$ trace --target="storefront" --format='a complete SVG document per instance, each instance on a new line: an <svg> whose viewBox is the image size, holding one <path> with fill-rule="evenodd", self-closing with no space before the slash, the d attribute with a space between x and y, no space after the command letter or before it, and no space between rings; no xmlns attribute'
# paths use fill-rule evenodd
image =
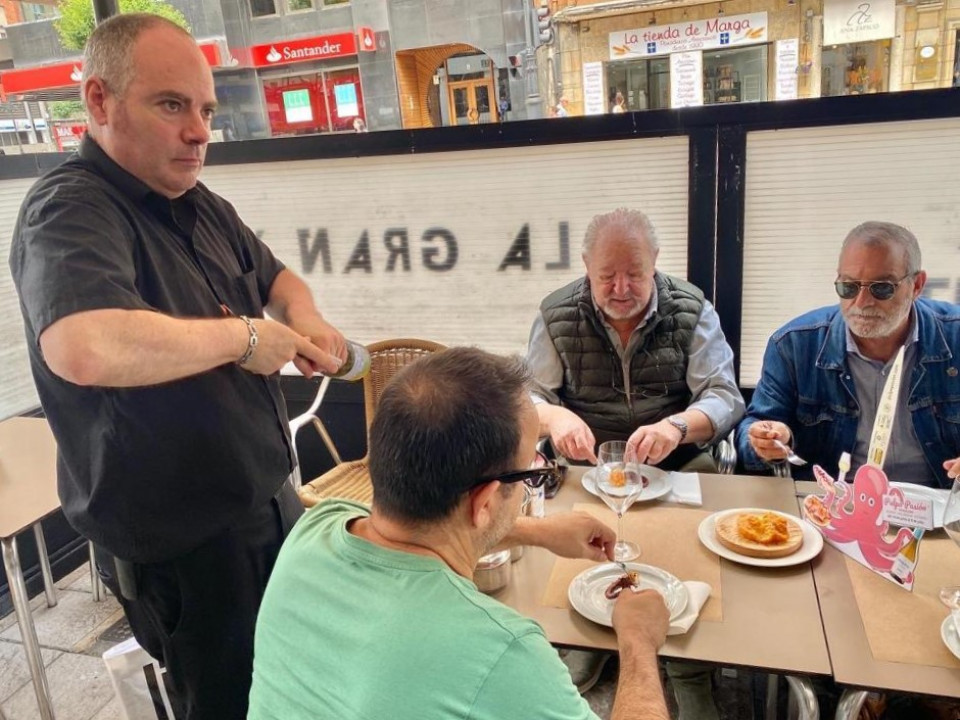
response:
<svg viewBox="0 0 960 720"><path fill-rule="evenodd" d="M366 128L366 116L357 57L356 35L350 32L257 45L250 48L251 64L257 69L263 94L271 136L279 136L354 131Z"/></svg>
<svg viewBox="0 0 960 720"><path fill-rule="evenodd" d="M767 99L768 18L765 12L714 18L615 31L608 35L609 53L605 68L605 82L593 92L606 92L606 112L610 111L619 93L625 102L624 110L646 110L706 104L762 101ZM584 102L594 108L603 103L598 97L586 98Z"/></svg>
<svg viewBox="0 0 960 720"><path fill-rule="evenodd" d="M824 0L823 15L823 45L821 57L821 96L866 94L889 91L890 86L891 41L896 35L896 0Z"/></svg>

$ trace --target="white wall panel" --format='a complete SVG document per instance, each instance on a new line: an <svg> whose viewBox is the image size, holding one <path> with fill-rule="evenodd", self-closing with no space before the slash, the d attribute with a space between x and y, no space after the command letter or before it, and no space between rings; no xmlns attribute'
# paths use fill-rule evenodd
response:
<svg viewBox="0 0 960 720"><path fill-rule="evenodd" d="M28 178L0 182L0 257L3 263L0 273L0 419L20 414L39 406L39 402L29 368L21 313L18 299L9 270L10 242L22 199L35 180Z"/></svg>
<svg viewBox="0 0 960 720"><path fill-rule="evenodd" d="M960 119L950 119L757 132L747 136L746 203L744 238L744 281L740 384L746 387L755 386L761 371L763 353L769 336L784 323L807 310L838 302L833 287L840 244L848 231L867 219L891 221L908 227L919 238L931 296L956 302L960 296Z"/></svg>

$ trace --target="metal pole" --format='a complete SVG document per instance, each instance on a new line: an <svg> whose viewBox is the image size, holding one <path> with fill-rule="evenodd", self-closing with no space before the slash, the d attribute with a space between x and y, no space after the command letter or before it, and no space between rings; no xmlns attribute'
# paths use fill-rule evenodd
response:
<svg viewBox="0 0 960 720"><path fill-rule="evenodd" d="M25 654L32 679L40 716L44 720L54 720L54 713L49 694L49 688L36 632L30 613L29 601L22 573L15 537L1 538L3 562L9 585L11 598L20 630Z"/></svg>
<svg viewBox="0 0 960 720"><path fill-rule="evenodd" d="M110 17L119 13L118 4L118 0L92 0L95 21L98 25Z"/></svg>
<svg viewBox="0 0 960 720"><path fill-rule="evenodd" d="M539 31L536 22L536 14L535 7L528 1L524 0L524 9L526 16L525 28L526 38L526 46L522 53L524 78L526 90L526 119L537 119L542 118L542 104L539 92L538 69L534 45L534 41L538 36Z"/></svg>

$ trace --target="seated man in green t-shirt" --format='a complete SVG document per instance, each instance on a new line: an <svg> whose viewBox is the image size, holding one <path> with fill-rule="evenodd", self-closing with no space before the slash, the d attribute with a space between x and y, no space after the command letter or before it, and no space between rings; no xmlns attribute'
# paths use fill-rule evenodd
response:
<svg viewBox="0 0 960 720"><path fill-rule="evenodd" d="M538 625L478 590L471 579L478 559L493 550L519 544L538 545L564 556L602 560L610 556L615 533L582 512L518 519L523 493L521 482L542 482L543 470L531 469L539 430L537 414L526 392L527 374L519 363L470 348L455 348L429 356L406 368L385 390L370 431L369 458L375 498L371 509L345 501L329 501L304 514L285 542L269 582L258 617L249 719L264 720L391 718L560 719L596 718L571 682L570 675ZM612 718L668 719L655 656L668 627L667 611L659 594L650 591L621 593L612 616L620 651L620 680Z"/></svg>

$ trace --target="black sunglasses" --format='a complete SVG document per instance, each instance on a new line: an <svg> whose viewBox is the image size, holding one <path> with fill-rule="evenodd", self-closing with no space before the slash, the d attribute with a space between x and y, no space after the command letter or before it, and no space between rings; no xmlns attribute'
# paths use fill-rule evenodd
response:
<svg viewBox="0 0 960 720"><path fill-rule="evenodd" d="M536 457L531 467L525 470L510 471L478 479L471 485L472 489L496 480L502 483L508 484L523 482L530 488L540 488L559 475L556 463L549 460L542 453L537 452Z"/></svg>
<svg viewBox="0 0 960 720"><path fill-rule="evenodd" d="M868 282L846 281L837 280L834 284L835 289L839 297L846 300L850 300L855 298L859 295L861 288L867 288L872 296L876 299L883 301L891 299L895 293L899 285L909 278L913 277L917 273L911 273L906 275L898 281L882 281Z"/></svg>

